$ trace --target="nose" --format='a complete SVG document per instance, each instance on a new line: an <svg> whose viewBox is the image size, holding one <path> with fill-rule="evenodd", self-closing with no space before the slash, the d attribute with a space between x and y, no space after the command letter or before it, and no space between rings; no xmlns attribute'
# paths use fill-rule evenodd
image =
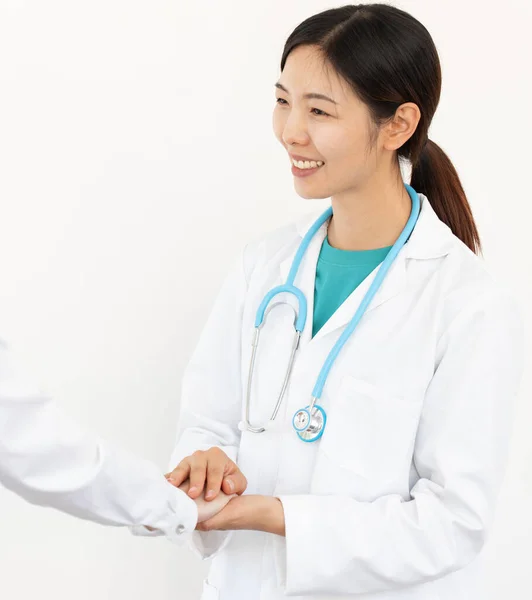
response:
<svg viewBox="0 0 532 600"><path fill-rule="evenodd" d="M304 145L308 142L309 138L303 117L297 115L297 112L292 110L286 119L282 133L283 142L288 146L295 144Z"/></svg>

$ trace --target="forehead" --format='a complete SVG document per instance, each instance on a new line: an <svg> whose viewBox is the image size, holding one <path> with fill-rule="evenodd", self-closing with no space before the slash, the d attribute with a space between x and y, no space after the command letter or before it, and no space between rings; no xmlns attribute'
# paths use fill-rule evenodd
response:
<svg viewBox="0 0 532 600"><path fill-rule="evenodd" d="M315 46L299 46L289 54L279 80L288 90L291 94L300 95L310 92L317 92L327 94L340 103L353 100L354 94L348 83L339 75L325 57L319 48Z"/></svg>

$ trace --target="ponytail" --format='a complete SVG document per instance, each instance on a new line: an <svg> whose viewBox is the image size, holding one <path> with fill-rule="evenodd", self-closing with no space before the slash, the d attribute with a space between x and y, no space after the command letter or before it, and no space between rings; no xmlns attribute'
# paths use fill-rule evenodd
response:
<svg viewBox="0 0 532 600"><path fill-rule="evenodd" d="M458 175L452 163L444 151L435 143L427 138L416 161L412 164L411 185L416 191L426 195L439 219L449 226L453 233L474 252L478 254L482 251L479 235L470 207Z"/></svg>

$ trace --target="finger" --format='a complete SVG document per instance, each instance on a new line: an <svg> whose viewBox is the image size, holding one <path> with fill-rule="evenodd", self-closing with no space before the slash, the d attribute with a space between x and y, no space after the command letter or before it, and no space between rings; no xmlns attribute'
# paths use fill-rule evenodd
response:
<svg viewBox="0 0 532 600"><path fill-rule="evenodd" d="M190 456L190 463L191 467L189 476L190 480L189 496L194 499L200 496L204 488L207 468L207 460L203 452L199 451Z"/></svg>
<svg viewBox="0 0 532 600"><path fill-rule="evenodd" d="M223 492L227 495L233 495L234 493L234 483L231 477L224 477L221 488Z"/></svg>
<svg viewBox="0 0 532 600"><path fill-rule="evenodd" d="M209 531L211 530L209 526L209 521L203 521L205 522L197 523L197 524L195 528L196 530L201 531Z"/></svg>
<svg viewBox="0 0 532 600"><path fill-rule="evenodd" d="M190 486L190 482L187 478L187 480L181 484L178 488L179 489L187 494L189 494L188 493Z"/></svg>
<svg viewBox="0 0 532 600"><path fill-rule="evenodd" d="M190 470L190 464L189 457L185 458L187 459L183 459L173 471L165 476L170 483L175 486L178 487L187 479L189 478Z"/></svg>
<svg viewBox="0 0 532 600"><path fill-rule="evenodd" d="M222 519L218 518L218 515L217 515L209 519L196 524L196 529L200 531L210 531L219 529L223 531L223 523Z"/></svg>
<svg viewBox="0 0 532 600"><path fill-rule="evenodd" d="M230 474L225 477L222 486L222 490L228 495L232 494L236 494L240 495L246 490L247 486L247 480L241 471L237 468L234 472Z"/></svg>
<svg viewBox="0 0 532 600"><path fill-rule="evenodd" d="M210 501L217 497L220 491L223 479L224 471L224 465L223 461L212 459L207 463L207 478L205 500Z"/></svg>
<svg viewBox="0 0 532 600"><path fill-rule="evenodd" d="M228 530L238 528L235 519L235 511L237 511L237 505L230 503L237 502L236 497L235 499L230 499L222 509L214 515L209 518L197 523L196 529L203 531L220 530Z"/></svg>

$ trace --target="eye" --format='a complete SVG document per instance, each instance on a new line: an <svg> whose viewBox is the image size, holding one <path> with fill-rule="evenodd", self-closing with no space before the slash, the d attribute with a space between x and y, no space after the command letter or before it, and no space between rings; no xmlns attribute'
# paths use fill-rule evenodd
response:
<svg viewBox="0 0 532 600"><path fill-rule="evenodd" d="M319 109L315 108L311 109L312 110L310 111L317 116L330 116L329 114ZM276 98L276 103L279 105L286 105L288 104L286 100L280 97Z"/></svg>

